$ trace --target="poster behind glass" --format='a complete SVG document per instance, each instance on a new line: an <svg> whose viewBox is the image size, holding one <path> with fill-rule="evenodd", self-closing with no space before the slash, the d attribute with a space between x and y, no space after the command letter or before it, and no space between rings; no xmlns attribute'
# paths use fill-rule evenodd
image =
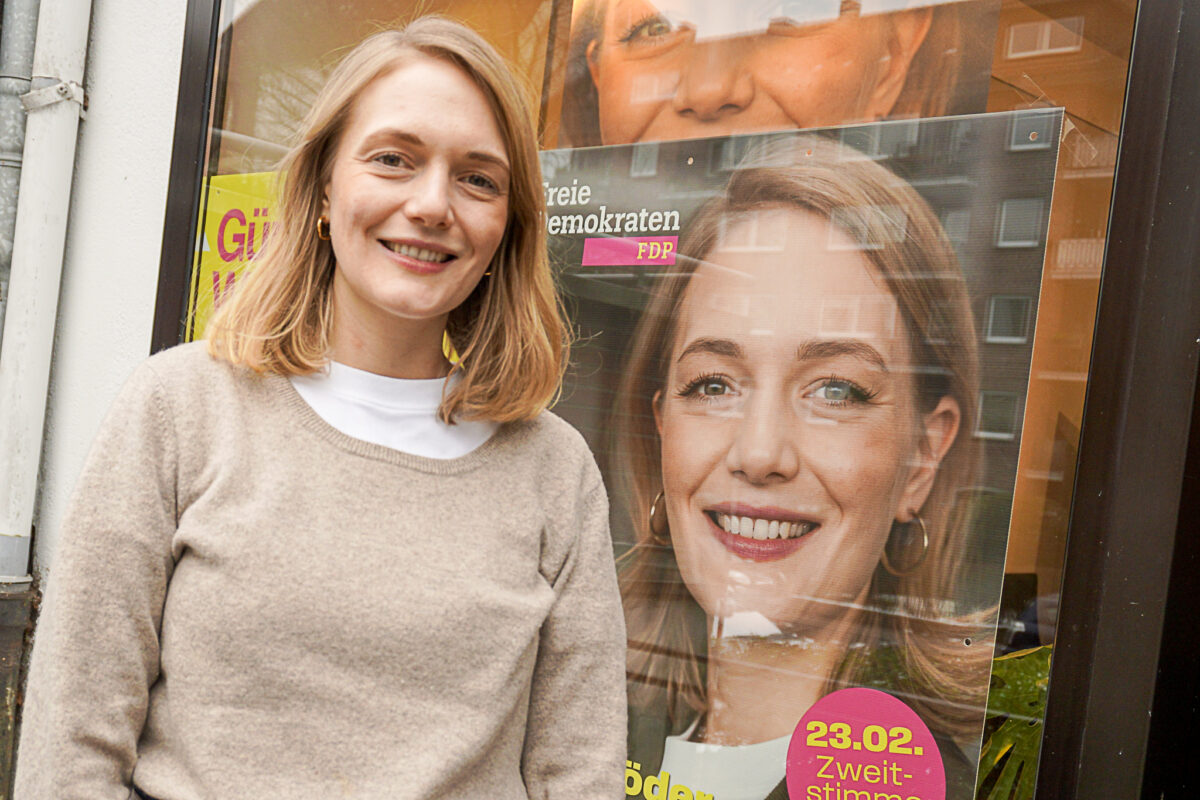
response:
<svg viewBox="0 0 1200 800"><path fill-rule="evenodd" d="M552 259L559 267L581 338L559 412L583 431L597 455L613 498L613 526L629 637L630 745L627 791L650 798L675 786L725 800L787 797L783 774L796 727L820 699L849 686L886 691L917 713L935 743L950 798L974 798L1008 535L1007 509L996 510L994 497L1012 498L1062 112L1039 110L780 133L554 151L542 154ZM833 738L809 735L826 752L828 780L804 786L857 788L843 773L850 757L883 770L892 750L863 736L866 728L902 729L871 713ZM881 789L907 790L902 776Z"/></svg>

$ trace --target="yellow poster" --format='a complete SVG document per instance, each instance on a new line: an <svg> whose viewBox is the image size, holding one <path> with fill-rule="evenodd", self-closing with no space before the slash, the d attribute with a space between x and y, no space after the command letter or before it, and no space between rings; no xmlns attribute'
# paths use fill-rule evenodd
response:
<svg viewBox="0 0 1200 800"><path fill-rule="evenodd" d="M202 214L197 257L191 283L187 331L184 338L188 341L202 338L212 313L236 286L247 266L262 249L275 221L275 211L272 200L275 172L254 173L211 176L207 181L205 210Z"/></svg>

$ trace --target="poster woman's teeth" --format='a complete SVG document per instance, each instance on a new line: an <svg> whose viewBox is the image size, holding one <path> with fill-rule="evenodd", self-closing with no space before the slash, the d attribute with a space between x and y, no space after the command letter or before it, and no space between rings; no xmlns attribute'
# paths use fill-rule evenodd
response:
<svg viewBox="0 0 1200 800"><path fill-rule="evenodd" d="M811 532L817 525L812 522L791 522L779 520L727 515L718 513L715 517L717 524L728 533L760 540L797 538Z"/></svg>
<svg viewBox="0 0 1200 800"><path fill-rule="evenodd" d="M448 260L451 256L448 254L416 247L409 245L390 242L385 242L385 246L394 252L401 255L423 261L438 263L442 263Z"/></svg>

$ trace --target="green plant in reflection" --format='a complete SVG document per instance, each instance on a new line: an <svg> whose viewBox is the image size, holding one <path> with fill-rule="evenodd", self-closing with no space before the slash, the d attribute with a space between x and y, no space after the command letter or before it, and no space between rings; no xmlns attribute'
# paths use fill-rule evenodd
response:
<svg viewBox="0 0 1200 800"><path fill-rule="evenodd" d="M1033 797L1046 700L1051 652L1050 645L1000 656L993 662L983 745L980 756L976 790L976 800L1028 800Z"/></svg>

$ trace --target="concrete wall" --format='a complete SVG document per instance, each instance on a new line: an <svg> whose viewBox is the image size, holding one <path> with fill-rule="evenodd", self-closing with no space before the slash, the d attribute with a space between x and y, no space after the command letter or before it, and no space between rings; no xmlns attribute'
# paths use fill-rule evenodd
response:
<svg viewBox="0 0 1200 800"><path fill-rule="evenodd" d="M174 123L186 0L95 0L86 75L90 104L87 120L82 123L70 214L43 455L39 507L35 516L34 571L39 574L52 565L64 509L95 433L123 380L149 352Z"/></svg>

